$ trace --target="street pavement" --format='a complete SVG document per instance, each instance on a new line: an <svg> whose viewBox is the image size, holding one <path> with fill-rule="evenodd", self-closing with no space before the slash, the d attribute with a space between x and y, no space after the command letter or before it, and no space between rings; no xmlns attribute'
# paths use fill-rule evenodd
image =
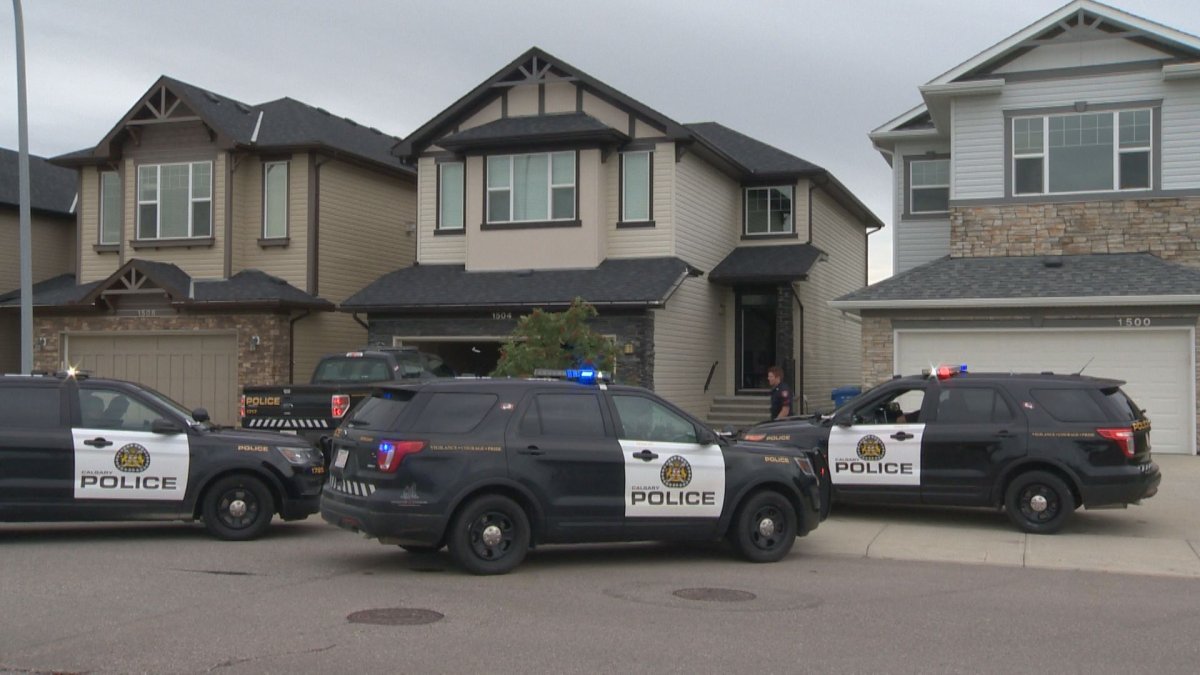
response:
<svg viewBox="0 0 1200 675"><path fill-rule="evenodd" d="M932 507L844 506L835 504L830 517L816 531L798 541L796 549L802 555L981 564L1057 570L1077 570L1200 578L1200 457L1164 455L1154 457L1164 474L1158 494L1138 505L1112 510L1078 510L1059 533L1051 535L1025 534L1016 530L1002 511Z"/></svg>

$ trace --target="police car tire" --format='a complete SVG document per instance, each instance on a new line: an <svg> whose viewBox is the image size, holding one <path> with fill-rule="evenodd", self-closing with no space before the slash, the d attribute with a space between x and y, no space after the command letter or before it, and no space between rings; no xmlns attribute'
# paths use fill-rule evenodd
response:
<svg viewBox="0 0 1200 675"><path fill-rule="evenodd" d="M519 505L509 498L499 495L485 495L473 499L462 507L453 519L447 541L450 554L457 564L470 573L480 575L506 574L522 562L528 550L530 541L530 527L527 515ZM483 538L486 530L492 527L498 528L500 541L492 546Z"/></svg>
<svg viewBox="0 0 1200 675"><path fill-rule="evenodd" d="M252 476L239 474L225 477L210 486L205 494L202 511L205 526L209 533L218 538L231 541L243 541L258 538L268 527L274 514L274 502L271 492L261 480ZM235 511L235 503L241 501L246 511L239 515L240 507Z"/></svg>
<svg viewBox="0 0 1200 675"><path fill-rule="evenodd" d="M1050 534L1059 531L1076 508L1073 495L1068 485L1057 475L1043 471L1030 471L1016 476L1010 483L1006 491L1005 509L1011 521L1023 532L1038 534ZM1036 510L1033 501L1037 496L1045 500L1046 506L1044 510Z"/></svg>
<svg viewBox="0 0 1200 675"><path fill-rule="evenodd" d="M729 535L729 539L737 551L748 561L762 563L779 561L789 553L797 536L797 515L791 502L778 492L769 490L756 493L745 500L736 512ZM774 524L774 533L764 536L759 525L768 517Z"/></svg>

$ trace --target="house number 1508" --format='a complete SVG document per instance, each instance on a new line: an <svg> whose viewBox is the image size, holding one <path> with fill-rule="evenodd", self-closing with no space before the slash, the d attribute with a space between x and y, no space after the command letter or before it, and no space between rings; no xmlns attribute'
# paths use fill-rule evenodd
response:
<svg viewBox="0 0 1200 675"><path fill-rule="evenodd" d="M1151 318L1147 317L1121 317L1117 319L1118 327L1147 327L1151 326Z"/></svg>

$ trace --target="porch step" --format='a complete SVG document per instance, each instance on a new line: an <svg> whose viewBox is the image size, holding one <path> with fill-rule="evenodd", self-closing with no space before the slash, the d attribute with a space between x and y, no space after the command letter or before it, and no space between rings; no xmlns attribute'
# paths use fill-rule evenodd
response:
<svg viewBox="0 0 1200 675"><path fill-rule="evenodd" d="M719 430L729 426L739 430L752 426L769 419L770 397L761 395L741 395L737 396L715 396L707 418L708 423L713 427Z"/></svg>

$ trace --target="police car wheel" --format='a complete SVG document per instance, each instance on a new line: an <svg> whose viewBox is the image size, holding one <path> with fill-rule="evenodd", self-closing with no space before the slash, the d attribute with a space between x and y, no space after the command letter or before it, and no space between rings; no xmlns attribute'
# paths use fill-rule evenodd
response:
<svg viewBox="0 0 1200 675"><path fill-rule="evenodd" d="M469 572L482 575L503 574L512 570L523 560L528 550L530 539L530 526L524 510L512 500L499 495L486 495L474 499L461 508L453 520L447 542L451 556L462 567Z"/></svg>
<svg viewBox="0 0 1200 675"><path fill-rule="evenodd" d="M1059 477L1051 473L1040 471L1032 471L1021 474L1013 479L1006 492L1005 506L1007 514L1018 529L1028 533L1047 534L1057 532L1065 523L1075 508L1074 498L1068 485Z"/></svg>
<svg viewBox="0 0 1200 675"><path fill-rule="evenodd" d="M204 498L202 514L206 529L214 536L221 539L238 541L256 539L267 529L274 514L274 503L270 492L260 479L245 475L235 475L223 478L209 487Z"/></svg>
<svg viewBox="0 0 1200 675"><path fill-rule="evenodd" d="M753 562L774 562L780 560L790 552L797 535L797 516L791 503L781 494L771 491L755 493L741 505L733 521L730 539L737 551L746 559Z"/></svg>

